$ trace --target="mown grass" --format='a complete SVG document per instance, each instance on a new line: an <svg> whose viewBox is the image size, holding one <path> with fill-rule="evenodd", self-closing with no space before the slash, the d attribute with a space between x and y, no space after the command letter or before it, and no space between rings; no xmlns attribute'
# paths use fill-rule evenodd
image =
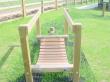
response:
<svg viewBox="0 0 110 82"><path fill-rule="evenodd" d="M81 78L85 80L85 82L109 82L110 80L109 75L110 77L110 69L109 71L110 65L109 58L110 48L109 44L110 38L109 39L110 33L109 35L110 30L109 25L110 27L109 21L110 23L109 16L110 18L109 12L107 12L105 17L102 17L101 15L101 11L93 10L77 10L72 7L70 8L69 9L70 15L71 15L75 22L81 22L83 26L82 27L82 44L81 63L80 71L81 73ZM18 44L17 45L21 44L19 42L18 27L21 23L25 23L31 18L29 17L28 17L24 19L20 19L16 21L4 23L0 24L0 55L0 82L7 82L10 80L14 80L21 76L24 72L22 56L21 52L20 47L15 47L10 49L10 46ZM48 29L52 26L56 27L57 34L62 34L63 32L63 23L64 21L63 12L62 8L56 11L48 12L41 15L41 19L42 30L42 34L46 35L48 31ZM53 79L60 80L59 77L62 78L68 76L68 73L56 73L52 74L48 73L50 74L44 74L43 77L43 82L55 82L55 80ZM72 46L68 46L67 51L68 55L69 63L72 63ZM32 39L33 35L32 33L30 40L30 43L31 45L35 43L35 45L39 46L35 39ZM30 53L34 54L39 52L35 50L36 48L31 46L32 52ZM33 63L35 63L36 59L35 60L32 54ZM64 82L66 81L61 81Z"/></svg>

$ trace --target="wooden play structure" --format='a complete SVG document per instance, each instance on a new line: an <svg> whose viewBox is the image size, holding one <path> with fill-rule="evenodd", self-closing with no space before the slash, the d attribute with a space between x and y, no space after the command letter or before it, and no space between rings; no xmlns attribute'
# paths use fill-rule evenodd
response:
<svg viewBox="0 0 110 82"><path fill-rule="evenodd" d="M73 22L73 21L69 14L67 9L64 9L64 22L65 20L64 25L64 34L62 35L41 35L40 20L40 16L41 12L39 10L37 13L29 22L29 23L20 26L19 29L20 38L21 44L22 53L23 57L24 65L25 72L26 82L33 82L32 73L49 72L55 72L72 71L73 73L73 82L79 82L80 80L80 75L79 71L80 67L80 57L81 39L81 25L82 24ZM30 31L31 33L32 28L35 24L36 26L36 36L37 38L40 42L40 49L39 56L38 60L35 65L31 65L31 62L29 46L28 35ZM66 39L68 36L68 27L71 27L72 33L74 33L74 41L73 52L74 50L73 59L73 64L69 64L67 58L66 49L65 45Z"/></svg>

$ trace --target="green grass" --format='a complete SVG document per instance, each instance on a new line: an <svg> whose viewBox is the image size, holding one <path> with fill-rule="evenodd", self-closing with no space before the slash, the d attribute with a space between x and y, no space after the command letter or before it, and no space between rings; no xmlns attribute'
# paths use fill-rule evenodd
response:
<svg viewBox="0 0 110 82"><path fill-rule="evenodd" d="M93 10L77 10L72 7L70 8L69 9L70 15L71 15L75 22L81 22L83 26L82 29L82 50L83 52L81 54L81 65L80 70L81 74L81 78L83 78L87 81L84 82L109 82L110 80L109 75L110 77L110 69L109 71L110 66L109 57L110 57L109 52L110 54L110 48L109 44L110 40L109 35L110 37L110 27L109 29L110 23L108 22L110 22L109 18L110 16L109 12L107 12L105 17L102 17L101 15L101 11ZM24 72L22 56L21 52L20 47L15 47L13 48L9 46L16 45L17 43L17 45L21 44L19 42L18 27L20 24L25 23L31 18L29 17L28 17L24 19L21 18L15 21L9 22L4 23L0 24L0 66L0 82L7 82L10 80L14 80L20 76L22 76L23 72ZM41 16L42 34L47 34L48 30L51 26L55 26L57 31L56 35L57 34L62 34L63 32L63 24L64 20L62 7L60 10L45 13L42 15ZM52 82L54 78L55 79L59 79L57 78L62 77L69 75L66 73L58 73L52 74L48 73L50 74L44 74L43 78L43 82ZM67 49L69 62L72 63L72 48L70 45ZM34 53L38 53L38 50L37 52L33 50L31 53L36 52ZM36 45L40 46L38 44L38 43ZM32 58L34 58L33 56L32 54ZM32 61L33 63L36 61ZM31 37L33 36L32 34Z"/></svg>

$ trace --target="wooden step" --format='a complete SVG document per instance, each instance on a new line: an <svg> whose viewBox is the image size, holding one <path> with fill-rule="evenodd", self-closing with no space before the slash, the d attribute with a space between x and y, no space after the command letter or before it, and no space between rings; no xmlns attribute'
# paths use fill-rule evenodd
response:
<svg viewBox="0 0 110 82"><path fill-rule="evenodd" d="M65 45L65 43L63 42L41 42L40 45L42 46L46 45L44 46L55 45L53 46L58 45Z"/></svg>
<svg viewBox="0 0 110 82"><path fill-rule="evenodd" d="M66 52L40 52L40 54L42 54L47 55L45 54L50 55L48 54L53 55L57 55L66 54Z"/></svg>
<svg viewBox="0 0 110 82"><path fill-rule="evenodd" d="M64 49L40 49L40 52L66 52L66 50Z"/></svg>
<svg viewBox="0 0 110 82"><path fill-rule="evenodd" d="M55 46L53 45L47 46L43 45L45 46L40 46L40 49L65 49L65 45L59 45Z"/></svg>
<svg viewBox="0 0 110 82"><path fill-rule="evenodd" d="M36 37L39 39L44 39L47 38L45 39L50 38L68 38L68 35L40 35Z"/></svg>
<svg viewBox="0 0 110 82"><path fill-rule="evenodd" d="M42 42L64 42L65 41L64 38L50 38L46 39L48 38L44 38L39 40Z"/></svg>
<svg viewBox="0 0 110 82"><path fill-rule="evenodd" d="M43 72L59 72L68 71L72 71L73 69L73 64L37 64L35 65L31 65L32 69L33 74L34 73Z"/></svg>

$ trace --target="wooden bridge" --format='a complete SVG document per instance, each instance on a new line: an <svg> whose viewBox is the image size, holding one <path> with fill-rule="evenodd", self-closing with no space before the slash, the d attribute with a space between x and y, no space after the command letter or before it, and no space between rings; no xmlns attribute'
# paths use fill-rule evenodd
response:
<svg viewBox="0 0 110 82"><path fill-rule="evenodd" d="M41 35L40 26L40 19L39 21L40 15L40 11L38 12L37 13L28 24L23 25L19 27L20 38L22 51L24 63L25 72L26 82L33 82L32 75L32 73L47 72L58 72L69 71L73 71L73 76L74 82L79 82L80 80L80 75L79 71L80 65L80 56L81 40L81 24L77 23L74 23L67 10L65 8L64 10L64 15L65 19L64 26L64 35ZM36 25L37 37L37 38L40 42L40 49L39 56L38 60L35 65L31 65L30 56L29 44L28 39L28 34L32 29L33 25ZM74 38L74 43L75 45L73 47L74 53L73 60L73 64L69 64L68 61L67 56L66 49L65 45L66 39L68 36L68 27L71 27L72 31L73 32L75 37Z"/></svg>

